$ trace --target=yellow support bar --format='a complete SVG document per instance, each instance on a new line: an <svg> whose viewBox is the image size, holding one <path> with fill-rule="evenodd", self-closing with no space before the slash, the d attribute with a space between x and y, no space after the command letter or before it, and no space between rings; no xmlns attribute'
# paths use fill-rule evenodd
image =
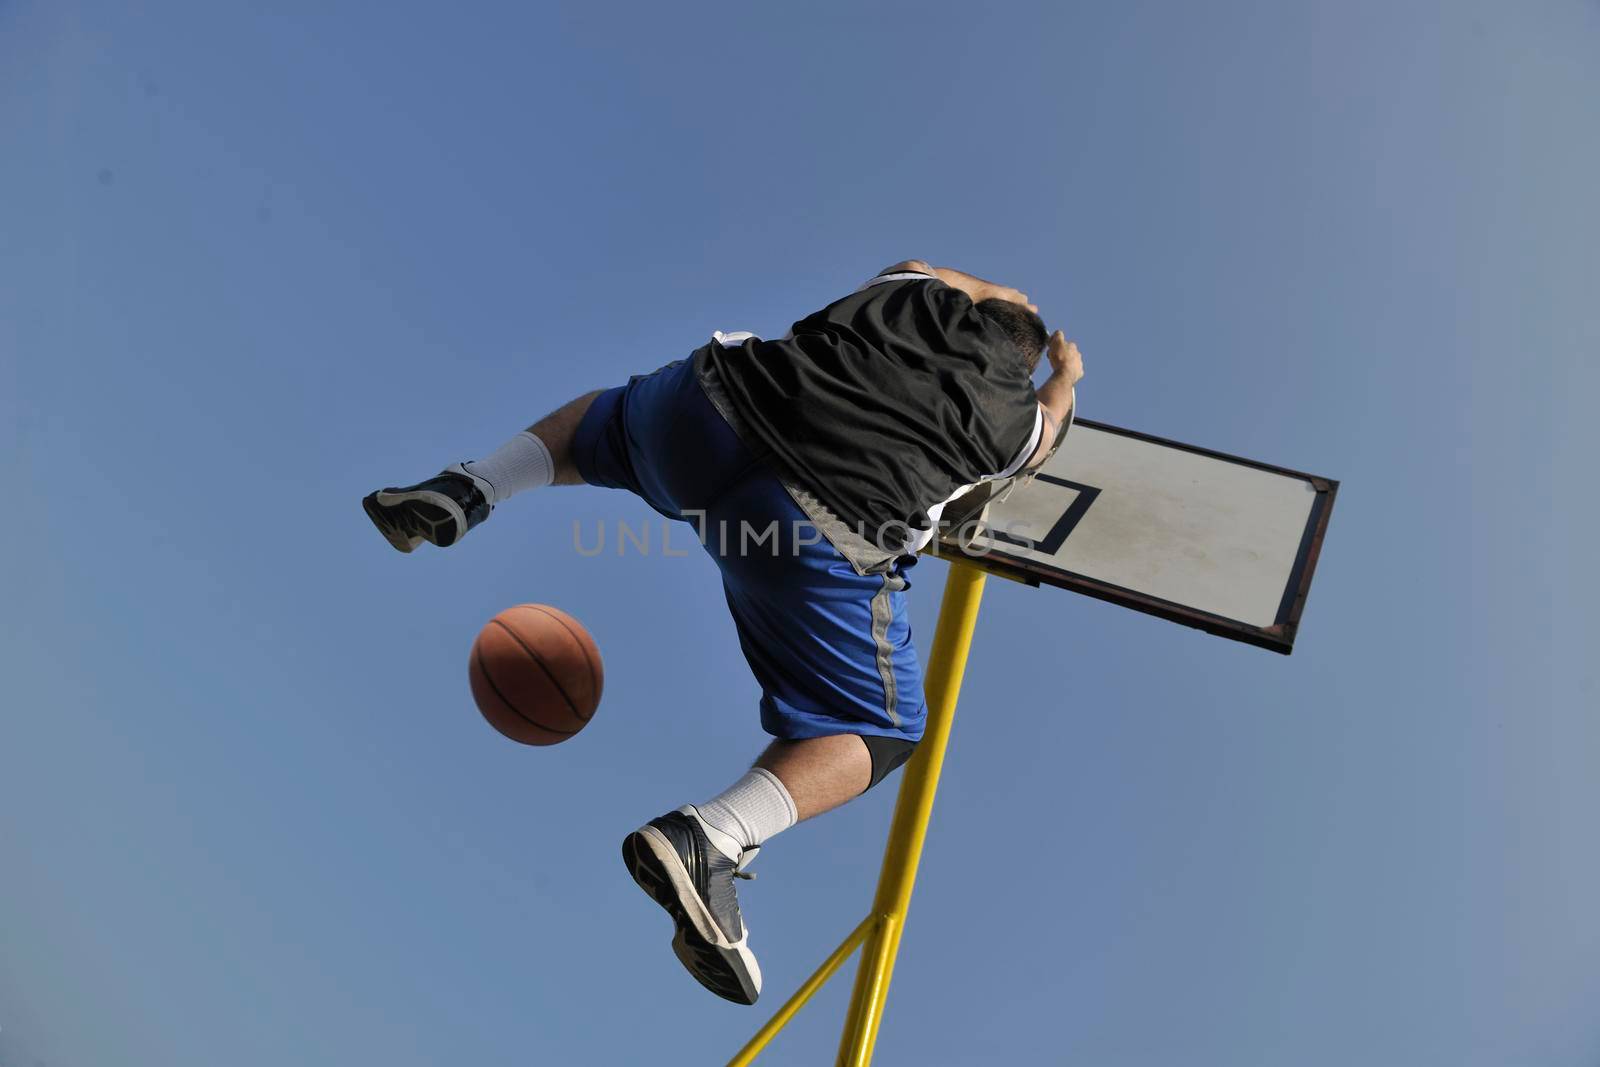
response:
<svg viewBox="0 0 1600 1067"><path fill-rule="evenodd" d="M854 950L869 934L876 921L876 916L868 916L857 927L765 1025L740 1051L729 1063L727 1067L747 1067L808 1000L839 968Z"/></svg>
<svg viewBox="0 0 1600 1067"><path fill-rule="evenodd" d="M837 1059L837 1067L866 1067L870 1064L947 747L960 688L977 619L985 578L984 571L952 560L940 611L925 683L928 712L925 735L908 765L898 796L871 916L880 919L866 939Z"/></svg>
<svg viewBox="0 0 1600 1067"><path fill-rule="evenodd" d="M907 763L896 804L872 911L732 1060L727 1067L747 1067L803 1005L834 974L859 944L864 946L837 1062L842 1067L866 1067L870 1063L946 750L985 581L985 573L971 565L952 561L942 602L925 682L928 715L924 736L913 758Z"/></svg>

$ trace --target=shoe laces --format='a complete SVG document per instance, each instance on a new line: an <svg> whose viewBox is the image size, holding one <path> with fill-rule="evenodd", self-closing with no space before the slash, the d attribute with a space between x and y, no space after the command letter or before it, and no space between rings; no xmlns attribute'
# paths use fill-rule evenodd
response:
<svg viewBox="0 0 1600 1067"><path fill-rule="evenodd" d="M746 869L754 861L760 850L759 845L743 851L732 873L734 877L746 880L755 880L756 874Z"/></svg>

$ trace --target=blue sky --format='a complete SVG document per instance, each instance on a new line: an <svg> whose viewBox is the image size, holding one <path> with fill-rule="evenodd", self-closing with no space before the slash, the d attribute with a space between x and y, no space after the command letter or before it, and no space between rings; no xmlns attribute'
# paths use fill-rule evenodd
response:
<svg viewBox="0 0 1600 1067"><path fill-rule="evenodd" d="M1339 478L1344 483L1296 654L1288 660L1071 595L991 583L878 1053L882 1064L1575 1065L1600 1058L1600 880L1593 475L1600 347L1600 7L1579 3L664 6L104 4L21 0L0 6L0 401L9 440L0 769L0 1066L715 1063L729 1055L865 912L893 799L889 788L775 840L744 896L769 995L753 1012L713 999L679 971L667 922L624 875L616 844L641 819L722 788L762 744L751 683L706 561L575 556L571 522L647 518L643 504L590 487L519 498L457 551L395 555L361 518L361 494L483 452L566 398L680 357L717 329L777 331L896 259L921 256L1024 287L1084 349L1083 415ZM464 654L484 618L523 600L555 603L585 620L607 657L607 699L583 736L547 751L507 744L476 719ZM762 1062L830 1063L848 980L811 1004ZM930 636L944 564L916 569L914 626Z"/></svg>

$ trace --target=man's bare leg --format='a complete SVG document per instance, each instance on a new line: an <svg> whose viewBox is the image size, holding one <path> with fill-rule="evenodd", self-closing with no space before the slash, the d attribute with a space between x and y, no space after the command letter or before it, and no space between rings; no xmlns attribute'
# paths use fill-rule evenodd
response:
<svg viewBox="0 0 1600 1067"><path fill-rule="evenodd" d="M837 807L863 793L871 782L872 764L867 747L858 735L842 734L809 739L774 741L756 761L755 766L771 771L789 792L799 820L807 819Z"/></svg>
<svg viewBox="0 0 1600 1067"><path fill-rule="evenodd" d="M517 493L544 486L581 484L573 453L573 443L578 426L599 392L583 395L557 409L514 437L486 457L465 463L462 470L485 484L481 486L493 505L497 505Z"/></svg>
<svg viewBox="0 0 1600 1067"><path fill-rule="evenodd" d="M546 416L528 428L526 432L540 438L548 449L554 464L553 485L573 485L583 483L572 456L572 442L579 424L600 391L595 391L579 397Z"/></svg>

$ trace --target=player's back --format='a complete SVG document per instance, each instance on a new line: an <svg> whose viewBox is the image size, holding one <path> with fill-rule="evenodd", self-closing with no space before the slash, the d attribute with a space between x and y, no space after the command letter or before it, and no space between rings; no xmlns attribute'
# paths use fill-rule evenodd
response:
<svg viewBox="0 0 1600 1067"><path fill-rule="evenodd" d="M735 347L708 346L701 356L738 412L742 431L760 439L791 474L849 523L876 531L896 522L917 529L927 526L929 511L960 487L1008 468L1037 429L1037 405L1027 365L1002 329L979 310L965 294L931 277L898 275L873 280L859 290L796 322L789 337L771 342L752 338Z"/></svg>

